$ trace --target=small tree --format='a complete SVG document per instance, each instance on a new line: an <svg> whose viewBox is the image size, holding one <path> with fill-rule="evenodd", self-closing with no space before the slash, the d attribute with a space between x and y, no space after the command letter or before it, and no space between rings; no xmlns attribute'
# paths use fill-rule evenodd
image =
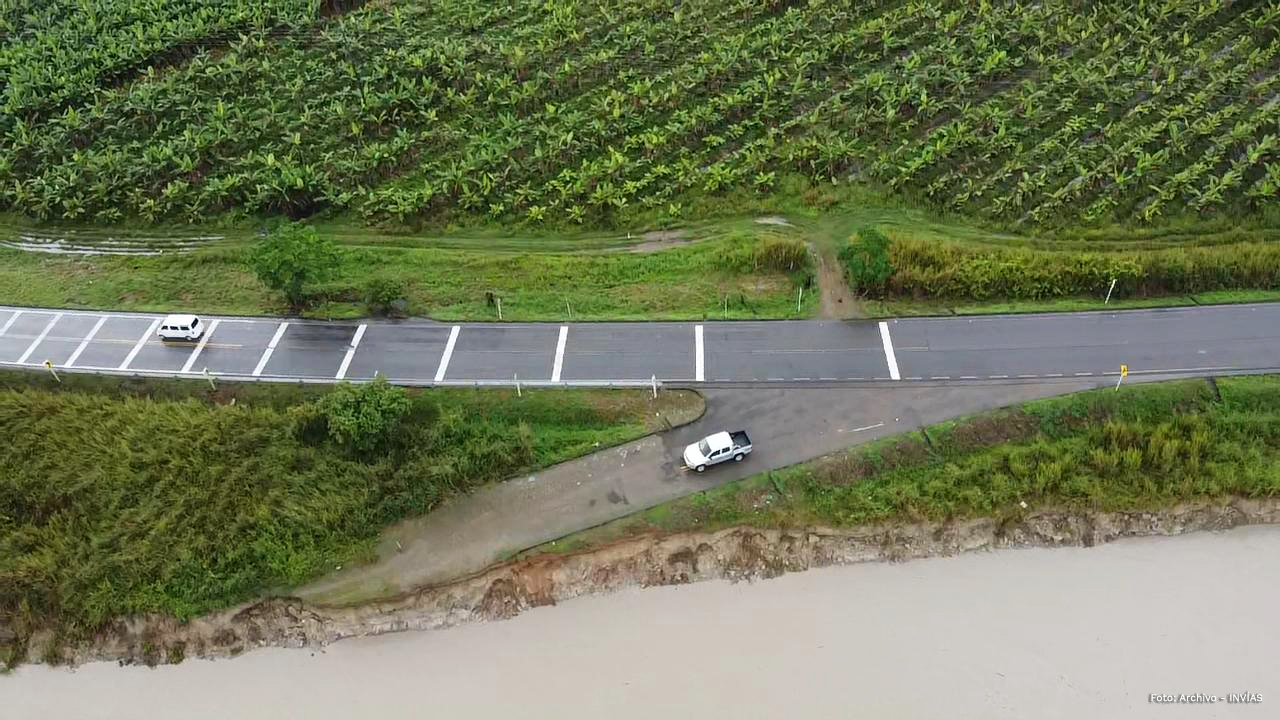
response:
<svg viewBox="0 0 1280 720"><path fill-rule="evenodd" d="M291 224L280 228L256 245L250 253L249 262L256 275L266 286L283 293L291 309L296 310L303 308L306 299L305 291L307 287L330 279L338 267L341 259L340 250L332 241L321 237L309 226Z"/></svg>
<svg viewBox="0 0 1280 720"><path fill-rule="evenodd" d="M864 227L858 231L856 238L849 241L839 252L839 259L843 266L852 289L863 295L883 295L893 271L889 250L889 239L876 228Z"/></svg>
<svg viewBox="0 0 1280 720"><path fill-rule="evenodd" d="M358 453L370 453L384 446L396 430L410 406L410 400L403 389L389 384L385 378L379 378L370 383L362 385L341 384L318 402L318 406L325 419L329 438L337 444Z"/></svg>

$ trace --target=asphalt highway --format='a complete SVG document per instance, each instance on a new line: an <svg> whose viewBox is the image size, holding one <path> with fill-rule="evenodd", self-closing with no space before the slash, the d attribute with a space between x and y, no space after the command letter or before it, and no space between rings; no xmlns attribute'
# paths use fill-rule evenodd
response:
<svg viewBox="0 0 1280 720"><path fill-rule="evenodd" d="M162 315L0 307L0 365L73 371L157 375L316 382L372 379L376 374L402 384L638 385L653 382L687 384L736 384L979 381L1117 376L1124 365L1134 375L1225 374L1280 369L1280 303L1129 311L860 321L789 321L688 323L452 324L423 321L328 322L288 319L201 316L208 329L199 342L163 342L154 334Z"/></svg>

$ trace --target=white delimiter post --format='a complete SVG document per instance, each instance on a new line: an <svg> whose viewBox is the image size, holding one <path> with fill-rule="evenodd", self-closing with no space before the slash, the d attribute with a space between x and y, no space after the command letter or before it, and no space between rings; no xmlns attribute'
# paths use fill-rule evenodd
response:
<svg viewBox="0 0 1280 720"><path fill-rule="evenodd" d="M1109 304L1109 299L1111 296L1115 286L1117 282L1117 280L1113 278L1110 285L1106 298L1104 301L1104 305Z"/></svg>

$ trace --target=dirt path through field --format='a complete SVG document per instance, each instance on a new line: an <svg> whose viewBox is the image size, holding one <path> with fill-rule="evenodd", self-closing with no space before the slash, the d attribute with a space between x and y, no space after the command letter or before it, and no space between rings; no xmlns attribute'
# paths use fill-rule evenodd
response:
<svg viewBox="0 0 1280 720"><path fill-rule="evenodd" d="M818 282L821 295L820 310L820 318L841 320L859 317L858 306L853 296L842 271L834 248L824 243L813 247L818 257Z"/></svg>

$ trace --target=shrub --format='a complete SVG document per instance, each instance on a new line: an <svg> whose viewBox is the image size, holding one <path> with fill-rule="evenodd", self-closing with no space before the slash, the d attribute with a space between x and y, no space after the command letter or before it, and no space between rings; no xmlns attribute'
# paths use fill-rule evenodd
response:
<svg viewBox="0 0 1280 720"><path fill-rule="evenodd" d="M852 289L864 295L871 294L882 297L893 271L893 266L889 252L889 239L875 228L867 227L859 230L856 237L852 239L839 251L838 258L843 266Z"/></svg>
<svg viewBox="0 0 1280 720"><path fill-rule="evenodd" d="M291 309L298 310L306 305L306 287L331 279L341 262L341 251L331 240L319 236L312 227L289 223L281 227L255 246L249 254L249 265L264 285L283 293Z"/></svg>
<svg viewBox="0 0 1280 720"><path fill-rule="evenodd" d="M384 377L363 385L342 384L319 401L319 408L323 414L329 438L337 444L356 453L369 453L384 447L394 434L410 406L410 401L403 389L389 384Z"/></svg>
<svg viewBox="0 0 1280 720"><path fill-rule="evenodd" d="M365 288L365 302L370 314L402 317L406 314L408 304L406 299L407 289L404 282L396 278L375 277L370 279Z"/></svg>

